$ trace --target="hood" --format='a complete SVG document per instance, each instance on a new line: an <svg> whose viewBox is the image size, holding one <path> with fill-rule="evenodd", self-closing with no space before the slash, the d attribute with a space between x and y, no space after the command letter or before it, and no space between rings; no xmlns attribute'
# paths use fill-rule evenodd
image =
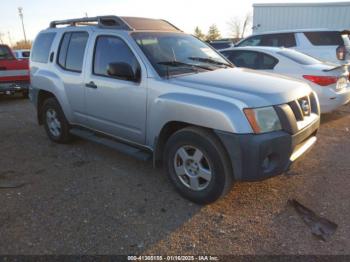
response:
<svg viewBox="0 0 350 262"><path fill-rule="evenodd" d="M174 84L197 89L211 93L240 100L249 107L260 107L272 105L283 104L304 96L309 94L311 91L310 87L302 81L284 76L247 69L239 68L232 68L228 69L221 69L213 71L189 75L176 77L169 80Z"/></svg>

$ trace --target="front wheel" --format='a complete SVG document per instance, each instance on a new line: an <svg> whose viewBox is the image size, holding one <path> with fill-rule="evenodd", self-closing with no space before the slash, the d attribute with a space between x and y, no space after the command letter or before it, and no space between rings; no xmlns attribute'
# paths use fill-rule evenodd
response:
<svg viewBox="0 0 350 262"><path fill-rule="evenodd" d="M232 183L232 175L230 163L226 153L220 141L211 131L195 127L189 127L181 130L172 135L166 144L165 155L165 164L169 177L181 195L194 202L201 204L211 203L227 193L231 189Z"/></svg>
<svg viewBox="0 0 350 262"><path fill-rule="evenodd" d="M66 143L70 142L71 138L69 131L69 124L65 117L65 116L58 102L55 98L50 98L45 101L43 105L41 114L45 129L48 136L53 142L60 143Z"/></svg>

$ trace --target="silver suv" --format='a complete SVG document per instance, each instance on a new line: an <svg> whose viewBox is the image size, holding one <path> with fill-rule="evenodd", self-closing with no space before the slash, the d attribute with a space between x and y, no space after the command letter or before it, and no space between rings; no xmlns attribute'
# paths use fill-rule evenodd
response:
<svg viewBox="0 0 350 262"><path fill-rule="evenodd" d="M281 174L316 142L320 111L317 97L307 84L284 77L237 68L208 45L194 37L184 33L171 24L163 20L128 17L104 16L51 22L50 27L40 33L35 40L30 60L31 80L30 97L36 108L39 123L43 124L50 139L58 143L68 143L73 135L91 140L144 160L153 159L154 166L163 165L176 188L183 196L197 203L210 203L229 191L233 181L255 181Z"/></svg>

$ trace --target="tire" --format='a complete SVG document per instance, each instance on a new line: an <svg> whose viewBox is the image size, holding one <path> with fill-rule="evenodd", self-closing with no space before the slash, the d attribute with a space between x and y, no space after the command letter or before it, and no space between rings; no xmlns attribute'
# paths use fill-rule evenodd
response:
<svg viewBox="0 0 350 262"><path fill-rule="evenodd" d="M49 98L44 101L41 111L42 123L43 121L45 129L48 136L53 142L63 144L71 142L71 135L69 132L70 127L68 122L58 102L55 98Z"/></svg>
<svg viewBox="0 0 350 262"><path fill-rule="evenodd" d="M233 176L230 162L226 152L218 138L210 131L205 129L194 127L189 127L180 130L173 134L166 143L165 152L165 167L170 179L179 193L184 197L198 204L207 204L215 201L226 194L232 188Z"/></svg>

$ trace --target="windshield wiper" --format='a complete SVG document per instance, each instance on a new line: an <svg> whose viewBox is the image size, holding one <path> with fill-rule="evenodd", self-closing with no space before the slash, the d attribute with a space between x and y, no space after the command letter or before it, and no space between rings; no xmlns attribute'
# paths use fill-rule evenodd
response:
<svg viewBox="0 0 350 262"><path fill-rule="evenodd" d="M213 71L213 69L205 66L195 64L191 64L183 62L177 61L162 61L164 62L159 62L156 64L162 65L176 67L185 66L195 68L201 68L201 69Z"/></svg>
<svg viewBox="0 0 350 262"><path fill-rule="evenodd" d="M218 65L222 65L228 67L232 67L230 68L234 67L230 64L221 62L210 58L198 57L188 57L188 59L192 60L197 61L213 64Z"/></svg>

